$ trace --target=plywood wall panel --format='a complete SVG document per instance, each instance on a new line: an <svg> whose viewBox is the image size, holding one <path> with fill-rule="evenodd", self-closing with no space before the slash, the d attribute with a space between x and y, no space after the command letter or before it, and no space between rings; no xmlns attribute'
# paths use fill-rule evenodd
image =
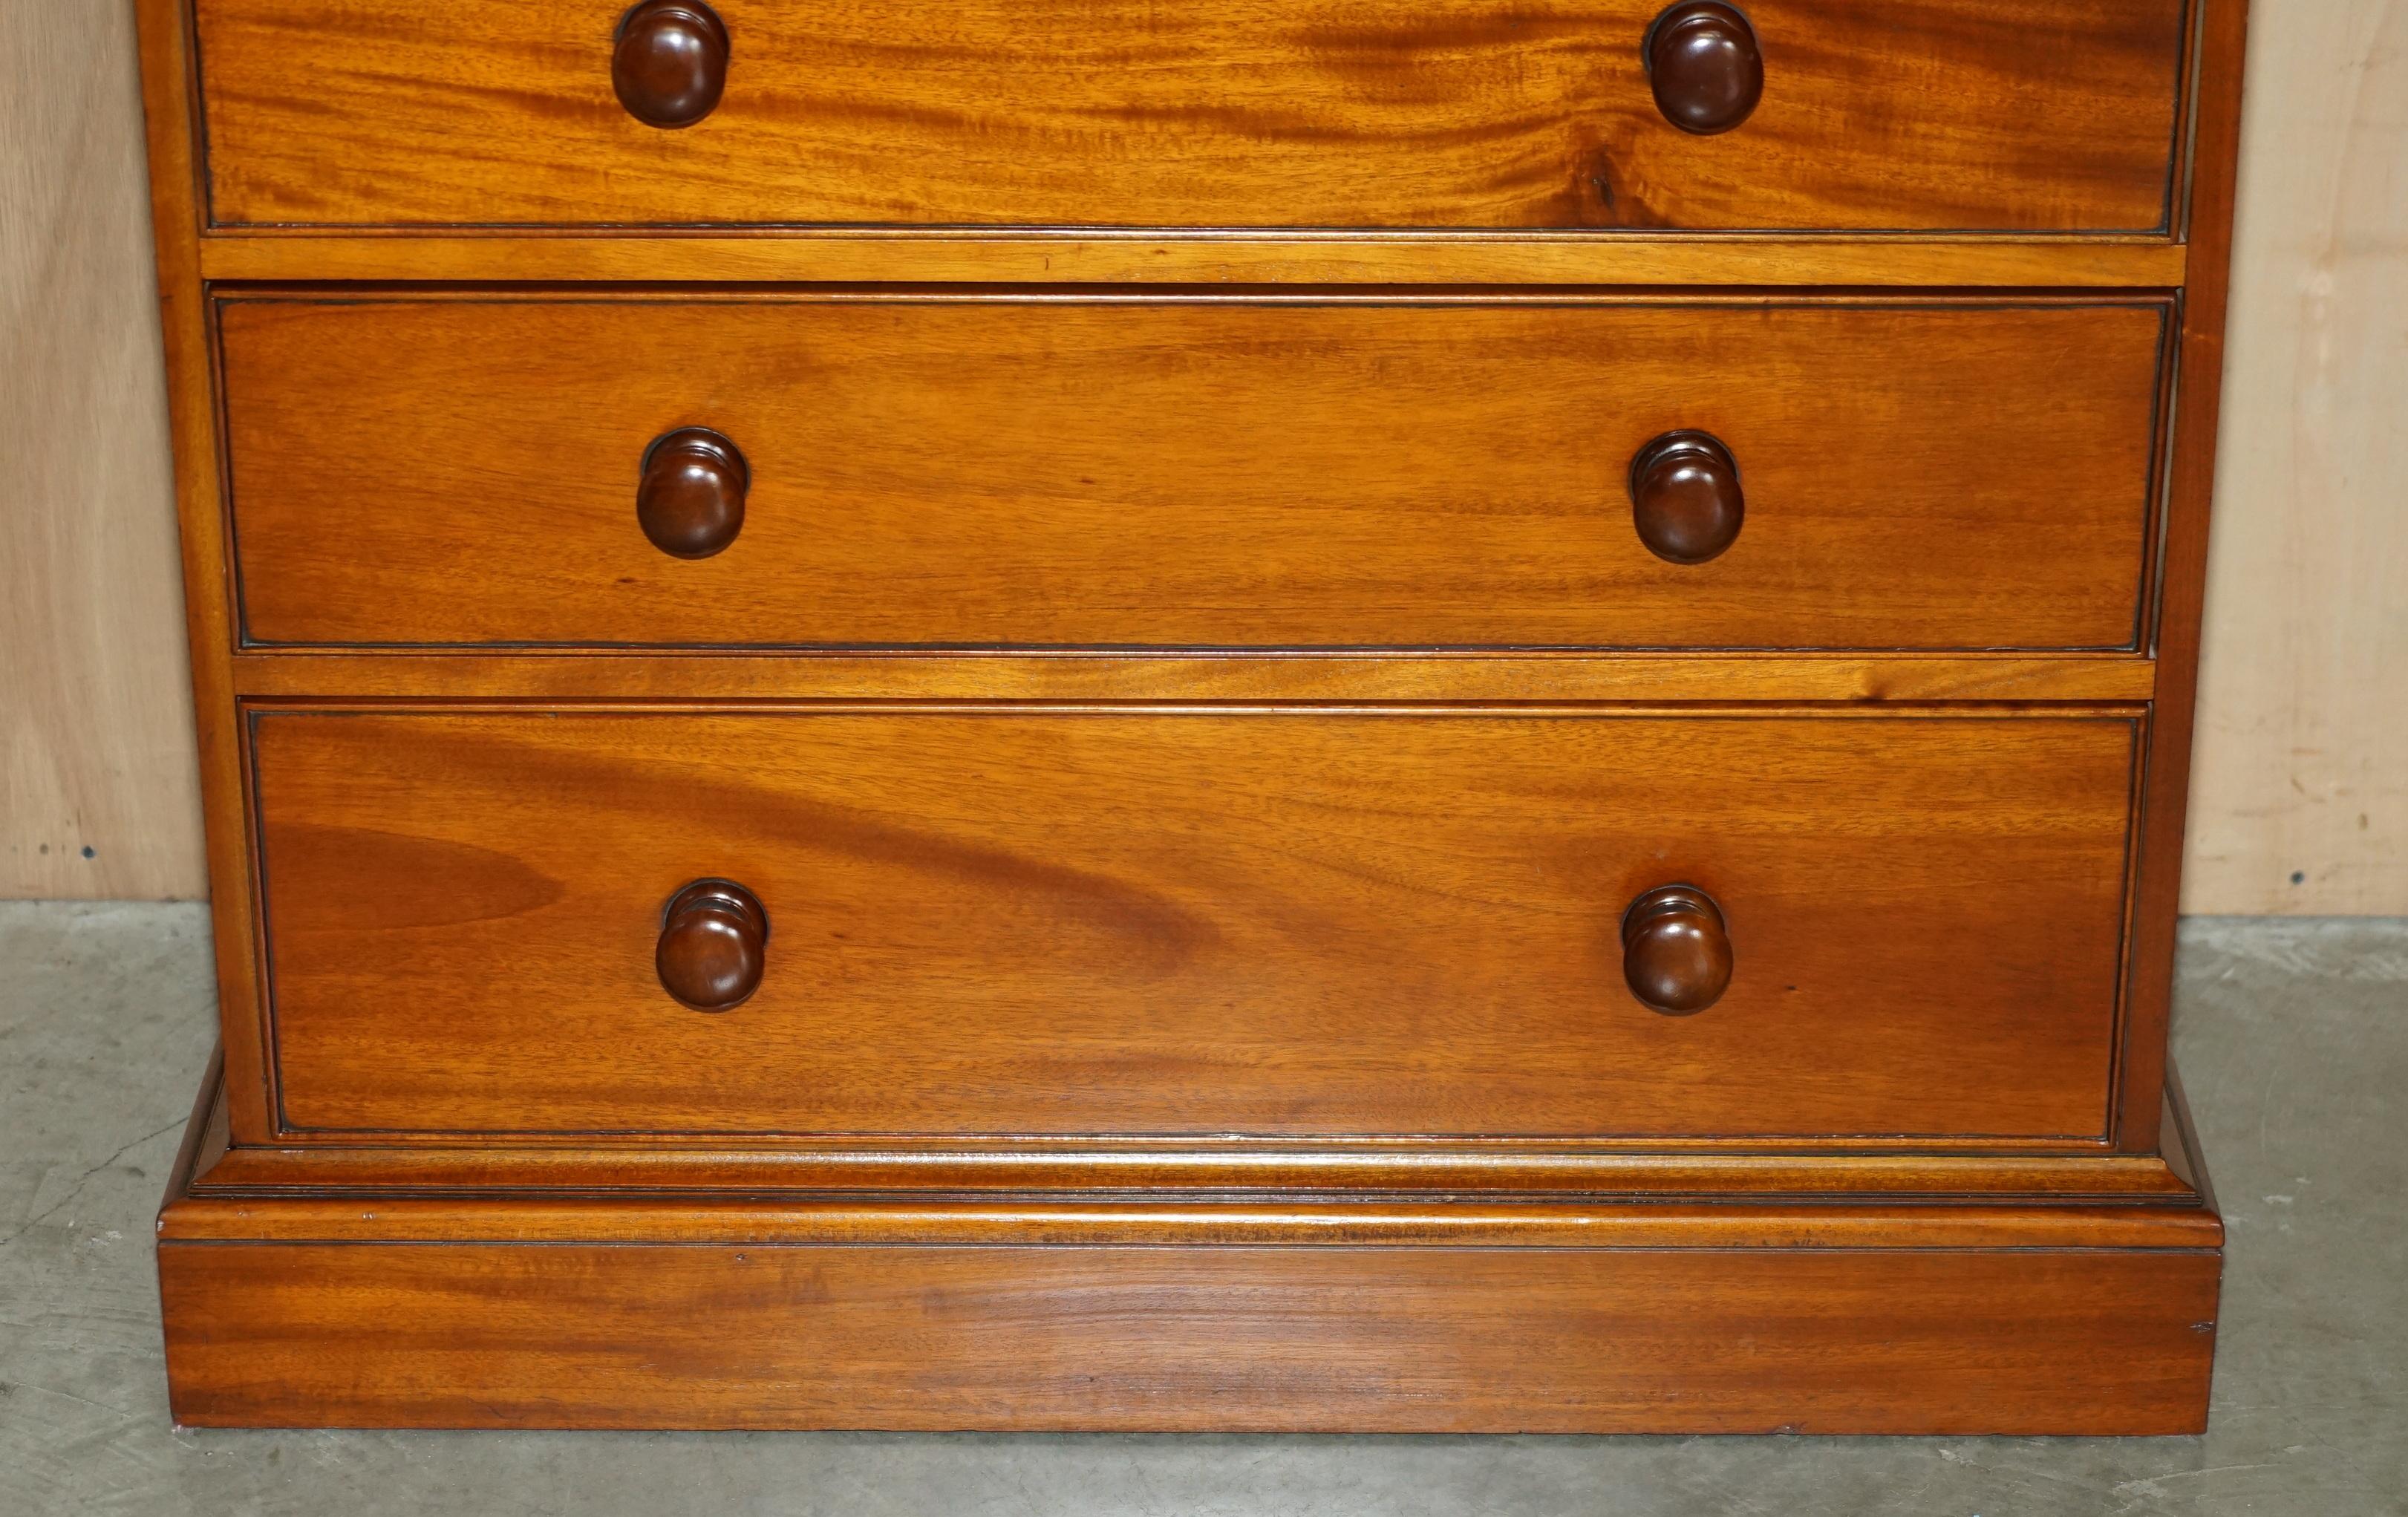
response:
<svg viewBox="0 0 2408 1517"><path fill-rule="evenodd" d="M132 8L122 0L65 5L11 5L0 36L0 887L4 897L189 897L206 893L158 326L154 302Z"/></svg>
<svg viewBox="0 0 2408 1517"><path fill-rule="evenodd" d="M2185 907L2195 913L2408 914L2408 0L2320 0L2310 6L2268 3L2257 7L2248 69L2243 156Z"/></svg>

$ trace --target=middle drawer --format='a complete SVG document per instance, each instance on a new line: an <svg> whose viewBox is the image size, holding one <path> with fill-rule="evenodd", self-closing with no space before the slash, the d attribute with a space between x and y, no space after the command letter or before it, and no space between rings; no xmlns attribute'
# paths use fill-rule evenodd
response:
<svg viewBox="0 0 2408 1517"><path fill-rule="evenodd" d="M230 297L219 307L235 534L246 645L441 645L2125 649L2135 646L2150 528L2165 308L2161 300L996 295L551 298L453 294ZM718 434L721 454L652 445L691 427ZM1633 469L1652 442L1684 435L1686 448ZM666 523L682 551L674 557L646 533Z"/></svg>

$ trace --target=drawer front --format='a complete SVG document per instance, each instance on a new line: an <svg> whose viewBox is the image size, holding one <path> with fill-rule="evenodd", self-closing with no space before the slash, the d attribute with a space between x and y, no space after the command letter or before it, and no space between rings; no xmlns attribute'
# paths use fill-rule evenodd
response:
<svg viewBox="0 0 2408 1517"><path fill-rule="evenodd" d="M2163 305L2054 303L1062 298L235 299L220 310L244 634L254 644L901 645L2121 649L2134 645L2150 525ZM677 557L654 545L638 508L652 441L691 426L719 433L742 464L742 517L710 557ZM1675 490L1635 506L1631 465L1653 439L1700 431L1722 445L1735 536L1703 563L1660 529L1682 519Z"/></svg>
<svg viewBox="0 0 2408 1517"><path fill-rule="evenodd" d="M252 717L278 1077L284 1120L296 1129L602 1133L1348 1135L2098 1138L2107 1115L2136 721L2127 716L1406 711L887 708L758 712L267 712ZM666 994L658 966L666 903L698 878L737 881L767 915L758 990L730 1010L693 1010ZM1693 886L1719 909L1721 931L1692 916L1693 944L1727 947L1732 967L1721 999L1686 1016L1651 1010L1626 986L1625 907L1665 884ZM1641 922L1648 965L1681 954Z"/></svg>
<svg viewBox="0 0 2408 1517"><path fill-rule="evenodd" d="M366 0L196 0L212 214L218 224L677 224L788 223L1696 228L2143 232L2167 222L2185 7L2182 0L1754 0L1742 8L1760 66L1761 100L1737 127L1709 136L1675 128L1655 95L1659 76L1677 111L1695 111L1702 90L1735 107L1740 80L1651 70L1642 51L1661 0L1306 0L1164 7L1147 0L715 1L727 46L716 107L681 129L648 125L622 105L613 68L621 0L420 0L404 10Z"/></svg>

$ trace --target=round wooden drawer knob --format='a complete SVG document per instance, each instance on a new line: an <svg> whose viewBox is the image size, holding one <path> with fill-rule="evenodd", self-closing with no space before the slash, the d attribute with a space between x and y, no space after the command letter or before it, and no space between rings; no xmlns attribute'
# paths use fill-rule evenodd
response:
<svg viewBox="0 0 2408 1517"><path fill-rule="evenodd" d="M1699 564L1718 556L1733 544L1742 525L1744 503L1737 464L1727 447L1702 431L1677 431L1658 436L1641 449L1631 462L1628 485L1636 529L1643 544L1658 557L1679 565Z"/></svg>
<svg viewBox="0 0 2408 1517"><path fill-rule="evenodd" d="M1653 1009L1668 1015L1690 1015L1712 1006L1727 990L1733 969L1733 955L1722 912L1713 899L1693 886L1669 885L1647 891L1631 903L1623 921L1626 980L1634 996Z"/></svg>
<svg viewBox="0 0 2408 1517"><path fill-rule="evenodd" d="M666 906L656 953L656 970L662 986L682 1005L704 1011L725 1010L741 1003L757 990L764 973L768 920L757 897L743 886L723 880L709 879L693 881L677 892Z"/></svg>
<svg viewBox="0 0 2408 1517"><path fill-rule="evenodd" d="M730 439L708 428L687 426L656 437L644 453L638 494L638 516L644 534L660 550L679 558L700 559L721 552L734 541L742 525L749 483L749 465Z"/></svg>
<svg viewBox="0 0 2408 1517"><path fill-rule="evenodd" d="M1754 111L1761 96L1764 79L1762 56L1752 25L1739 9L1719 0L1683 0L1662 11L1646 35L1643 54L1656 104L1664 118L1681 130L1697 135L1715 135L1736 128Z"/></svg>
<svg viewBox="0 0 2408 1517"><path fill-rule="evenodd" d="M618 99L631 115L655 128L681 128L698 122L717 107L724 92L730 51L729 33L718 15L700 0L643 0L623 16L612 58L612 80Z"/></svg>

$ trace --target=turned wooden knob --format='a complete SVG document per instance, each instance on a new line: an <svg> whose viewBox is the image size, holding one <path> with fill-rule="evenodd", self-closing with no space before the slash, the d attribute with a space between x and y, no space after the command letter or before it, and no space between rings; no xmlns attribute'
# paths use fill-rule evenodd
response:
<svg viewBox="0 0 2408 1517"><path fill-rule="evenodd" d="M1658 108L1670 124L1695 135L1714 135L1731 130L1746 120L1760 100L1764 80L1762 58L1754 29L1742 11L1721 0L1683 0L1662 11L1646 35L1642 52Z"/></svg>
<svg viewBox="0 0 2408 1517"><path fill-rule="evenodd" d="M665 909L656 954L656 970L662 986L682 1005L705 1011L725 1010L743 1002L759 987L764 972L768 919L756 895L742 886L724 880L704 879L679 889Z"/></svg>
<svg viewBox="0 0 2408 1517"><path fill-rule="evenodd" d="M1744 501L1737 465L1727 447L1710 435L1696 431L1675 431L1657 436L1641 449L1631 462L1628 485L1636 530L1643 544L1658 557L1676 564L1694 565L1717 557L1733 544L1743 522Z"/></svg>
<svg viewBox="0 0 2408 1517"><path fill-rule="evenodd" d="M612 79L617 97L631 116L660 128L682 128L700 121L717 107L724 92L730 51L729 33L718 15L701 0L643 0L622 17L612 59Z"/></svg>
<svg viewBox="0 0 2408 1517"><path fill-rule="evenodd" d="M655 438L643 456L637 505L639 523L646 537L663 551L681 558L700 559L721 552L734 541L742 525L749 483L749 465L730 439L708 428L687 426Z"/></svg>
<svg viewBox="0 0 2408 1517"><path fill-rule="evenodd" d="M1713 899L1691 885L1669 885L1647 891L1631 903L1623 921L1626 980L1634 996L1653 1009L1668 1015L1690 1015L1712 1006L1726 991L1733 969L1733 957L1723 914Z"/></svg>

